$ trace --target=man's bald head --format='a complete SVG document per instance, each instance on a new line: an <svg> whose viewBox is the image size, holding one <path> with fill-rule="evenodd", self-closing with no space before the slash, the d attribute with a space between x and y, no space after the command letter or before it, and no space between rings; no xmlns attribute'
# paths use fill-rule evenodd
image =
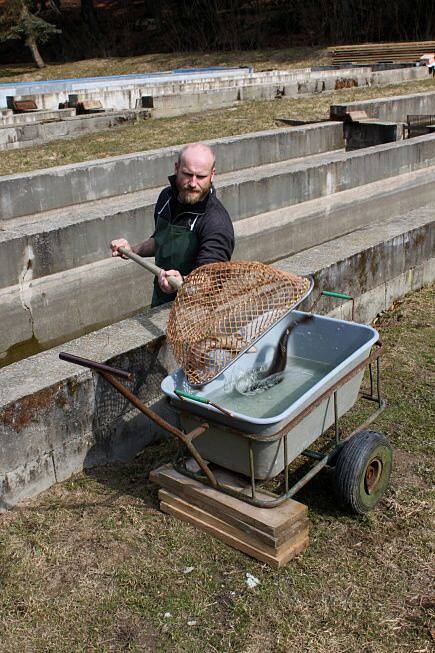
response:
<svg viewBox="0 0 435 653"><path fill-rule="evenodd" d="M185 146L180 152L178 158L178 164L188 161L189 163L192 159L196 162L200 162L210 168L210 171L215 168L215 157L213 151L208 145L199 142L197 143L192 143Z"/></svg>
<svg viewBox="0 0 435 653"><path fill-rule="evenodd" d="M182 203L193 204L200 201L206 196L210 189L215 172L215 159L214 154L210 147L202 143L193 143L184 147L179 154L178 160L175 164L176 182L179 195L179 199Z"/></svg>

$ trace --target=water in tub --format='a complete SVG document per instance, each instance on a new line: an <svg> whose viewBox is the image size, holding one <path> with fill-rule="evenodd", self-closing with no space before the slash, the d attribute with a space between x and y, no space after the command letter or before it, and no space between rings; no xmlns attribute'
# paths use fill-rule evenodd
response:
<svg viewBox="0 0 435 653"><path fill-rule="evenodd" d="M256 381L263 371L261 367L254 368L247 372L233 373L219 389L215 389L209 398L215 403L232 411L255 418L268 418L280 414L312 387L333 368L331 364L295 356L289 356L285 370L262 380L257 386Z"/></svg>
<svg viewBox="0 0 435 653"><path fill-rule="evenodd" d="M278 324L260 341L250 350L243 354L236 364L231 366L215 381L199 390L188 385L186 379L180 381L179 389L205 397L230 411L236 412L246 418L269 419L280 415L344 361L366 343L373 343L377 336L367 327L315 316L312 325L307 314L296 312L293 323L287 322L286 330L282 332L282 324ZM284 367L276 362L277 343L282 342L286 345L282 352L285 356ZM277 376L269 375L277 369ZM292 336L285 340L286 332Z"/></svg>
<svg viewBox="0 0 435 653"><path fill-rule="evenodd" d="M331 366L326 363L294 356L290 356L287 360L287 364L285 370L262 380L257 387L255 381L258 374L258 368L234 380L231 387L224 387L221 396L215 399L217 404L224 400L227 407L240 413L259 418L268 418L283 412L322 378L332 370Z"/></svg>

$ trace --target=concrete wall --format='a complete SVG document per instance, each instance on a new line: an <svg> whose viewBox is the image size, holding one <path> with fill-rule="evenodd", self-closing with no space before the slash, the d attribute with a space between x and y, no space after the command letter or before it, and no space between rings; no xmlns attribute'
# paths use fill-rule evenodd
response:
<svg viewBox="0 0 435 653"><path fill-rule="evenodd" d="M339 104L331 105L330 110L330 117L334 120L342 120L347 112L359 110L365 111L369 117L394 122L406 122L406 118L408 114L435 114L435 91L432 92L373 99L365 101L358 101L345 104Z"/></svg>
<svg viewBox="0 0 435 653"><path fill-rule="evenodd" d="M54 120L46 122L35 122L18 126L0 127L0 149L15 149L43 144L52 140L77 136L84 133L88 133L112 128L126 123L144 119L150 117L149 109L129 110L121 113L106 112L99 114L94 114L65 117L60 120Z"/></svg>
<svg viewBox="0 0 435 653"><path fill-rule="evenodd" d="M30 223L26 220L4 222L0 237L0 253L1 279L9 286L0 291L0 344L0 350L10 363L22 351L28 354L31 347L46 348L125 317L147 305L150 297L151 279L136 265L108 258L108 244L112 238L123 234L134 243L151 233L155 188L143 192L91 204L56 211ZM331 238L360 227L365 216L349 204L335 224L330 219L322 220L322 214L305 229L301 220L291 219L300 213L292 204L305 204L310 201L364 186L379 181L391 189L390 212L395 204L394 192L386 179L422 171L422 185L418 176L413 189L404 182L415 201L431 192L434 178L424 169L435 164L435 136L428 136L348 154L341 152L315 155L301 162L285 161L222 175L219 184L219 193L234 219L239 242L238 256L269 260L318 243L320 238ZM117 298L115 303L107 300L107 288ZM395 190L402 199L399 183Z"/></svg>
<svg viewBox="0 0 435 653"><path fill-rule="evenodd" d="M344 121L344 127L345 149L349 151L371 147L381 144L403 140L403 123L398 123L383 121L376 119L365 119L358 121Z"/></svg>
<svg viewBox="0 0 435 653"><path fill-rule="evenodd" d="M6 510L25 498L35 495L83 468L112 461L129 459L160 433L158 429L135 410L100 379L89 372L59 361L57 348L0 370L0 510ZM356 299L357 320L368 321L408 291L420 287L434 278L433 255L433 228L432 209L411 212L383 225L376 225L359 233L358 239L353 234L306 251L280 263L280 267L297 273L314 275L317 290L330 289L350 292ZM136 372L130 387L144 401L172 419L160 397L159 382L174 365L163 343L163 337L168 308L151 311L84 337L63 347L68 351Z"/></svg>
<svg viewBox="0 0 435 653"><path fill-rule="evenodd" d="M150 103L152 107L152 117L157 118L170 117L192 113L199 113L209 110L230 107L241 101L254 100L271 100L286 97L297 97L299 85L297 81L291 81L286 83L253 85L216 90L210 90L194 93L185 93L150 96Z"/></svg>
<svg viewBox="0 0 435 653"><path fill-rule="evenodd" d="M59 98L83 89L108 88L114 87L123 88L132 88L139 85L158 85L168 83L182 83L188 80L210 80L242 78L252 73L252 68L227 68L209 68L164 72L84 78L73 78L62 80L48 80L37 82L16 82L0 84L0 107L7 107L7 97L24 96L53 95L53 108L57 108L59 101L66 101Z"/></svg>
<svg viewBox="0 0 435 653"><path fill-rule="evenodd" d="M435 204L435 166L426 169L385 179L273 211L235 222L236 245L235 252L235 259L261 260L270 263L329 241L333 241L345 234L353 232L357 240L361 229L373 224L380 224L403 212L414 210L424 205Z"/></svg>
<svg viewBox="0 0 435 653"><path fill-rule="evenodd" d="M372 72L371 67L342 70L329 70L312 72L308 68L289 71L270 71L262 73L250 73L246 71L230 76L209 77L205 74L190 77L184 80L175 78L163 79L153 78L147 81L139 79L135 81L114 79L108 83L96 81L79 85L63 84L56 88L55 84L16 87L11 85L7 91L7 85L0 85L0 106L6 106L6 98L26 99L32 97L40 109L57 109L60 103L67 102L70 94L78 95L79 100L99 100L104 108L118 110L137 108L141 103L142 96L157 96L175 94L186 94L195 95L206 92L220 91L222 100L228 103L232 88L255 87L264 85L273 87L277 90L288 85L290 90L292 83L297 82L299 93L309 93L351 87L392 84L410 80L427 78L428 73L426 67Z"/></svg>
<svg viewBox="0 0 435 653"><path fill-rule="evenodd" d="M47 110L49 111L41 110L27 113L15 114L10 110L5 110L4 113L0 113L0 126L20 126L50 120L60 120L71 117L76 115L76 110L73 108L66 108L68 109Z"/></svg>
<svg viewBox="0 0 435 653"><path fill-rule="evenodd" d="M57 208L164 185L182 146L161 149L52 168L28 173L0 177L0 219L5 220ZM344 146L341 123L325 123L324 125L308 126L295 129L273 130L207 141L215 151L218 169L222 173L338 149Z"/></svg>
<svg viewBox="0 0 435 653"><path fill-rule="evenodd" d="M300 161L286 161L255 168L220 175L216 183L218 192L234 221L237 232L242 234L241 222L258 225L258 234L270 231L274 213L284 216L284 221L302 209L294 206L366 186L369 195L368 185L381 180L387 190L395 184L397 193L404 187L417 206L425 188L431 189L434 181L433 170L425 168L435 164L435 136L405 142L397 149L390 145L350 155L341 152L316 155ZM38 278L106 259L108 255L108 242L121 233L132 242L139 242L154 229L154 207L159 188L77 206L34 216L32 220L17 219L3 222L0 234L0 288L19 284L27 273L36 294ZM259 256L262 261L274 258L267 239L261 239L263 251ZM249 257L250 249L243 244L243 256ZM414 181L411 189L406 173L412 174ZM283 251L280 247L280 256L288 255L291 250ZM353 225L353 214L348 219L349 227ZM137 310L138 306L134 305L130 310Z"/></svg>

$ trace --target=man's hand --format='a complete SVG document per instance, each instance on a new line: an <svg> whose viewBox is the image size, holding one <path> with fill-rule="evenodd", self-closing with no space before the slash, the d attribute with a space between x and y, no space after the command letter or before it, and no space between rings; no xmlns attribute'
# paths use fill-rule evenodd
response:
<svg viewBox="0 0 435 653"><path fill-rule="evenodd" d="M166 271L162 269L158 276L158 282L161 289L165 294L171 294L177 290L171 286L168 281L168 277L174 277L178 279L182 282L183 278L179 271L175 270L170 270Z"/></svg>
<svg viewBox="0 0 435 653"><path fill-rule="evenodd" d="M112 257L114 257L118 256L124 259L128 258L126 257L119 252L119 247L123 247L126 249L131 251L132 249L130 245L126 239L122 238L118 239L116 239L111 241L110 245L112 252Z"/></svg>

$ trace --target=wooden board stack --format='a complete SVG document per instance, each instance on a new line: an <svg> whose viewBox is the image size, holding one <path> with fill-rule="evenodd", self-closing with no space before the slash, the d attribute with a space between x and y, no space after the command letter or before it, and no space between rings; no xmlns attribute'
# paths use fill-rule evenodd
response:
<svg viewBox="0 0 435 653"><path fill-rule="evenodd" d="M426 53L430 53L435 51L435 41L426 41L422 42L382 43L360 44L341 46L332 46L327 49L333 64L346 63L350 62L364 64L383 62L415 62L419 61L420 57Z"/></svg>
<svg viewBox="0 0 435 653"><path fill-rule="evenodd" d="M308 547L308 532L309 522L306 506L291 499L276 508L257 508L239 499L232 497L179 473L170 464L159 467L150 474L150 480L160 487L159 496L161 510L193 525L247 554L276 568L283 566ZM246 491L246 487L238 478L223 470L214 471L219 481L230 484L240 492ZM258 498L270 500L271 496L258 492Z"/></svg>

